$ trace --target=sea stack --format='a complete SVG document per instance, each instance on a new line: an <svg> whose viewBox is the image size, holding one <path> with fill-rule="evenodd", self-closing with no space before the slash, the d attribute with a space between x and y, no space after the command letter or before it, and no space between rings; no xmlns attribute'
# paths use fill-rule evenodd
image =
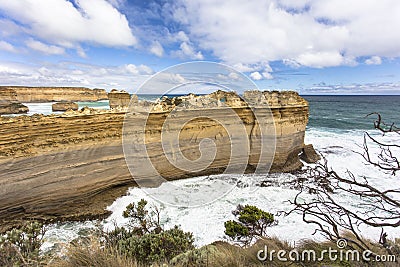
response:
<svg viewBox="0 0 400 267"><path fill-rule="evenodd" d="M128 92L127 92L123 90L120 91L115 89L112 89L110 93L108 94L109 104L111 109L119 108L123 109L127 109L130 103L131 99L136 103L138 102L138 98L136 95L132 95L132 99L131 96Z"/></svg>
<svg viewBox="0 0 400 267"><path fill-rule="evenodd" d="M74 111L78 110L79 107L78 104L77 104L73 102L60 102L52 104L52 110L53 112L60 111L74 110Z"/></svg>

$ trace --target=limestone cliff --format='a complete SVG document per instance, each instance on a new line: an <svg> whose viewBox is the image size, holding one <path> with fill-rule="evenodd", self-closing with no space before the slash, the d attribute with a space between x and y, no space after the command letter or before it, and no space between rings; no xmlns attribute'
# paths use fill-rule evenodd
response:
<svg viewBox="0 0 400 267"><path fill-rule="evenodd" d="M81 101L92 101L107 100L107 92L103 89L92 89L80 87L33 87L11 86L0 86L0 92L4 90L11 90L15 91L16 95L16 99L20 102L24 103L35 102L53 102L70 101L74 102Z"/></svg>
<svg viewBox="0 0 400 267"><path fill-rule="evenodd" d="M126 165L121 141L123 124L125 113L117 110L102 111L85 108L77 112L69 111L61 115L44 116L40 115L5 118L0 117L0 220L6 221L24 218L57 219L71 219L103 214L105 206L125 191L125 187L147 179L142 176L132 177ZM240 119L246 130L246 136L250 141L251 149L247 171L253 171L260 155L259 138L260 132L255 130L256 120L252 111L236 94L218 91L207 96L193 96L160 100L148 117L146 129L136 129L138 134L145 134L149 155L153 163L162 176L169 180L193 176L219 173L225 169L230 159L229 139L225 129L214 120L207 119L207 115L217 116L235 128L237 123L233 119L233 115L220 107L222 102L231 107ZM270 105L273 118L266 122L275 126L276 150L271 169L274 172L290 172L302 166L298 156L304 146L304 137L306 125L308 121L308 103L295 92L248 92L243 97L257 106L264 106L262 95ZM192 173L173 167L163 153L160 141L162 124L176 106L178 111L172 116L171 132L179 128L179 144L183 154L189 158L199 157L199 142L204 138L214 139L217 150L215 159L211 165L203 171ZM182 127L180 121L190 121ZM199 106L207 107L199 112Z"/></svg>

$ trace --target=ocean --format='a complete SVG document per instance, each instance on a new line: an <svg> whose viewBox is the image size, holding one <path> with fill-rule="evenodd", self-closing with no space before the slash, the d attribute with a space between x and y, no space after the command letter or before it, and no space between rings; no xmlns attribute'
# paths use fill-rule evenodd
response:
<svg viewBox="0 0 400 267"><path fill-rule="evenodd" d="M272 186L252 188L236 187L228 194L210 204L201 207L191 208L174 207L159 203L150 197L141 188L131 188L126 196L117 199L108 209L112 212L111 216L102 222L106 229L111 229L115 223L122 225L127 222L122 216L122 212L129 203L144 198L161 209L163 223L167 228L179 224L184 230L193 232L197 246L205 245L217 240L224 240L224 222L234 218L231 212L239 204L247 204L254 205L274 214L279 224L268 229L267 234L291 242L297 242L304 239L324 240L321 235L313 235L315 226L303 222L300 214L282 215L280 211L289 211L292 207L288 201L294 198L298 191L285 186L283 182L297 178L292 174L273 174L271 175L260 175L256 177L249 175L241 175L239 179L256 179L260 181L267 180L273 181ZM387 123L395 122L400 126L400 96L303 96L309 101L310 107L309 122L306 131L305 143L314 145L315 149L327 159L328 165L341 175L346 175L347 171L366 178L370 184L382 189L400 188L400 180L399 173L395 176L385 173L371 166L366 165L362 157L355 152L362 152L363 137L366 130L378 139L382 137L378 131L373 129L373 123L377 116L366 117L369 113L379 112ZM46 241L44 248L49 247L56 242L67 242L77 237L79 232L85 229L95 227L92 221L76 223L65 223L52 225L46 233ZM206 181L211 177L197 177L171 182L177 185L184 186L195 186ZM342 203L356 209L360 209L359 199L349 195L343 194L338 197ZM380 229L365 228L362 232L364 236L375 241L379 240ZM389 238L400 237L400 229L386 228ZM400 144L400 135L388 134L385 138L394 143ZM154 195L170 193L162 186L157 189L149 189ZM211 179L227 179L222 175L216 175ZM218 190L218 188L210 188L207 190ZM210 193L205 190L204 194Z"/></svg>
<svg viewBox="0 0 400 267"><path fill-rule="evenodd" d="M46 103L22 103L25 105L29 108L29 111L27 115L40 114L48 115L51 114L60 114L64 112L53 112L52 109L52 102L48 102ZM107 100L101 100L103 101L91 102L75 102L78 104L78 108L80 109L86 106L87 107L99 109L109 109L109 101Z"/></svg>
<svg viewBox="0 0 400 267"><path fill-rule="evenodd" d="M349 96L302 96L308 101L310 106L309 127L334 129L339 130L369 130L373 126L373 122L376 117L377 116L365 117L370 113L376 112L381 114L384 120L388 123L395 123L400 126L400 95L390 96L392 95L370 96Z"/></svg>

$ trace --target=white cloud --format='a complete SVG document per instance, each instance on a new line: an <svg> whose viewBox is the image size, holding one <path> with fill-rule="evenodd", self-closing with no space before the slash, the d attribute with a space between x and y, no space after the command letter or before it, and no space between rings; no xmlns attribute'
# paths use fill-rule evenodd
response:
<svg viewBox="0 0 400 267"><path fill-rule="evenodd" d="M223 0L218 2L207 0L181 0L174 5L173 12L175 12L174 18L186 26L189 38L203 50L210 50L218 58L230 65L240 64L244 67L265 62L285 60L285 64L292 66L302 65L312 67L325 67L356 64L357 58L374 56L383 57L400 57L400 32L393 30L393 25L400 25L400 0L354 0L350 1L336 0L328 1L306 0L257 0L244 2L240 0ZM258 71L250 68L246 71Z"/></svg>
<svg viewBox="0 0 400 267"><path fill-rule="evenodd" d="M139 75L137 74L144 75L142 74L148 75L153 73L153 70L149 67L145 65L142 64L142 65L137 66L133 64L128 64L124 65L120 68L122 72L126 71L126 73L130 74Z"/></svg>
<svg viewBox="0 0 400 267"><path fill-rule="evenodd" d="M182 83L186 82L186 80L182 75L178 73L179 74L172 75L172 79L175 81Z"/></svg>
<svg viewBox="0 0 400 267"><path fill-rule="evenodd" d="M236 72L231 72L227 75L226 75L219 73L215 76L216 80L216 84L219 80L241 80L241 76Z"/></svg>
<svg viewBox="0 0 400 267"><path fill-rule="evenodd" d="M248 72L256 70L252 67L246 64L241 63L237 63L232 66L238 71L241 72Z"/></svg>
<svg viewBox="0 0 400 267"><path fill-rule="evenodd" d="M17 49L11 44L5 41L1 41L0 39L0 50L4 50L4 51L16 53L17 51Z"/></svg>
<svg viewBox="0 0 400 267"><path fill-rule="evenodd" d="M20 26L19 26L14 22L4 18L0 18L0 36L7 37L16 35L22 33L23 31ZM1 6L1 1L0 4ZM0 10L1 12L1 7Z"/></svg>
<svg viewBox="0 0 400 267"><path fill-rule="evenodd" d="M63 0L22 0L16 1L0 0L0 8L7 16L18 22L22 25L23 30L38 39L54 44L70 48L75 46L81 42L88 42L108 46L131 46L136 44L137 40L133 35L129 26L127 18L108 2L104 0L75 0L75 7L71 2Z"/></svg>
<svg viewBox="0 0 400 267"><path fill-rule="evenodd" d="M297 62L302 65L307 66L319 68L333 66L337 66L342 64L344 60L343 56L340 53L336 52L322 52L312 53L308 52L310 53L304 53L299 55L295 60Z"/></svg>
<svg viewBox="0 0 400 267"><path fill-rule="evenodd" d="M195 50L192 44L188 41L189 42L185 41L180 44L180 49L175 51L172 51L170 55L184 59L189 58L189 59L198 60L202 60L205 58L204 57L201 51L195 51Z"/></svg>
<svg viewBox="0 0 400 267"><path fill-rule="evenodd" d="M272 74L269 72L263 72L262 75L264 78L269 80L274 78Z"/></svg>
<svg viewBox="0 0 400 267"><path fill-rule="evenodd" d="M175 38L179 41L184 42L189 42L189 39L187 35L184 31L180 31L176 34Z"/></svg>
<svg viewBox="0 0 400 267"><path fill-rule="evenodd" d="M25 42L27 46L32 49L40 52L45 54L52 55L60 55L65 53L65 49L61 47L52 45L48 45L36 40L30 39L29 40Z"/></svg>
<svg viewBox="0 0 400 267"><path fill-rule="evenodd" d="M22 73L18 70L12 66L9 66L0 64L0 76L1 74L6 75L22 75Z"/></svg>
<svg viewBox="0 0 400 267"><path fill-rule="evenodd" d="M327 84L323 83L314 85L307 89L303 89L302 93L309 94L379 94L399 94L400 83L384 82L382 83L363 83L341 84Z"/></svg>
<svg viewBox="0 0 400 267"><path fill-rule="evenodd" d="M182 42L180 46L180 50L178 51L178 55L180 55L183 57L187 57L191 59L200 60L204 59L203 55L202 55L201 51L196 52L193 47L192 45L187 42Z"/></svg>
<svg viewBox="0 0 400 267"><path fill-rule="evenodd" d="M237 71L242 72L253 72L258 71L271 72L273 71L270 65L266 62L258 62L254 64L247 64L239 63L233 64L233 66Z"/></svg>
<svg viewBox="0 0 400 267"><path fill-rule="evenodd" d="M123 89L134 92L140 84L148 78L154 71L149 67L145 65L139 65L129 64L118 66L103 67L103 66L85 64L73 62L64 62L56 64L52 64L48 63L41 65L24 64L12 62L0 62L0 79L3 85L19 85L42 86L84 86L94 88L101 88L110 89L114 88Z"/></svg>
<svg viewBox="0 0 400 267"><path fill-rule="evenodd" d="M258 72L252 72L250 75L250 77L254 80L261 80L263 76L257 71Z"/></svg>
<svg viewBox="0 0 400 267"><path fill-rule="evenodd" d="M77 54L82 58L86 58L87 56L84 49L82 47L78 46L77 45L76 50Z"/></svg>
<svg viewBox="0 0 400 267"><path fill-rule="evenodd" d="M235 80L239 79L241 77L235 72L230 72L228 75L229 78Z"/></svg>
<svg viewBox="0 0 400 267"><path fill-rule="evenodd" d="M164 53L164 50L161 44L157 41L154 41L150 49L150 52L155 55L159 57L162 57Z"/></svg>
<svg viewBox="0 0 400 267"><path fill-rule="evenodd" d="M283 59L282 61L284 64L293 68L297 68L301 67L301 64L296 61L297 60L291 59Z"/></svg>
<svg viewBox="0 0 400 267"><path fill-rule="evenodd" d="M273 70L269 64L265 62L259 62L261 63L253 64L246 64L238 63L234 65L235 69L241 72L251 72L250 77L254 80L269 79L267 80L272 79L274 78L272 74Z"/></svg>
<svg viewBox="0 0 400 267"><path fill-rule="evenodd" d="M373 56L369 58L370 59L365 60L365 63L368 65L380 65L382 63L382 59L378 56Z"/></svg>

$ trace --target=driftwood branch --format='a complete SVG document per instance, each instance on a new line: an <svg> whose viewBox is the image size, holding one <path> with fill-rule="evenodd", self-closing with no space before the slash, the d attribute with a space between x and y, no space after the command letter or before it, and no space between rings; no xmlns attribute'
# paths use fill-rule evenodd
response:
<svg viewBox="0 0 400 267"><path fill-rule="evenodd" d="M301 213L304 222L317 225L316 232L320 232L329 239L333 241L346 238L349 244L360 249L369 249L368 244L363 240L360 226L382 228L379 241L383 246L387 248L387 235L384 231L383 227L400 227L400 188L394 188L386 190L382 190L368 183L368 178L356 176L349 170L343 177L329 167L325 158L313 167L309 167L304 170L300 191L290 203L295 207L288 213ZM364 134L363 152L359 153L365 159L366 163L383 171L388 171L395 176L400 169L400 164L395 149L400 148L398 144L392 144L377 140L368 133ZM373 126L384 135L390 133L400 134L400 129L393 124L388 125L383 122L380 114L372 113L367 116L375 114L377 118ZM372 154L370 147L371 142L380 149L377 153ZM358 202L349 204L342 200L347 197ZM345 233L351 233L351 239Z"/></svg>

